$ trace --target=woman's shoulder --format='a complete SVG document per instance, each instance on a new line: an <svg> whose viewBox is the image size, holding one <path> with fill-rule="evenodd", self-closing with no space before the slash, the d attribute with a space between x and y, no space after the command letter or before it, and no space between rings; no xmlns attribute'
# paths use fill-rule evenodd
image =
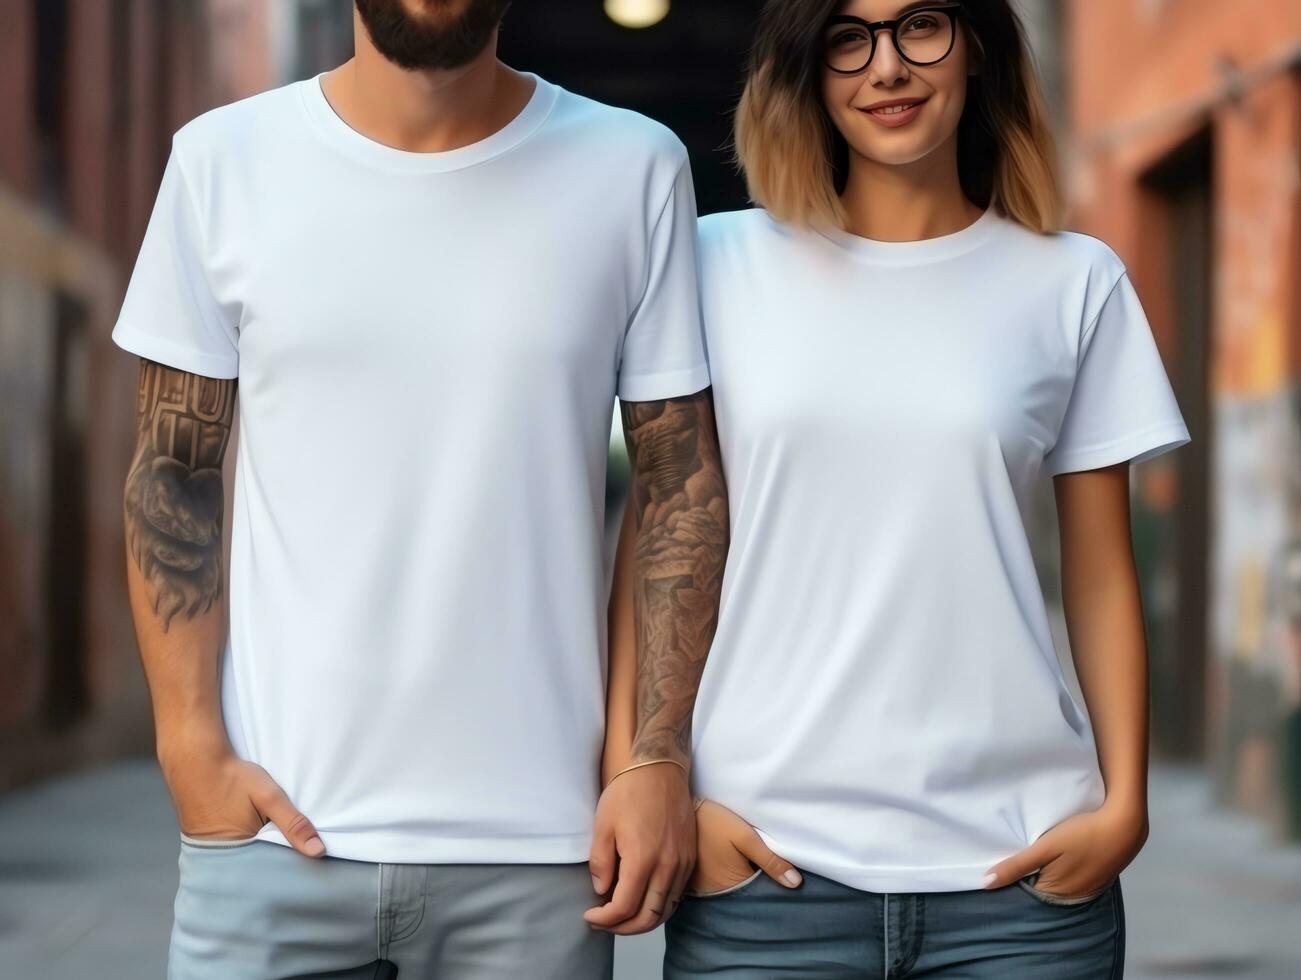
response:
<svg viewBox="0 0 1301 980"><path fill-rule="evenodd" d="M1037 283L1045 296L1052 296L1085 313L1096 311L1126 273L1126 265L1114 248L1100 237L1069 229L1041 232L1007 221L1008 232L1002 239L1006 247L1003 257L1006 266L1021 281Z"/></svg>
<svg viewBox="0 0 1301 980"><path fill-rule="evenodd" d="M698 238L702 256L709 258L740 254L753 258L790 237L793 231L774 219L761 206L713 213L698 218Z"/></svg>
<svg viewBox="0 0 1301 980"><path fill-rule="evenodd" d="M1116 251L1104 240L1096 236L1069 229L1041 232L1035 231L1008 220L1012 239L1025 253L1024 258L1041 263L1045 271L1056 270L1068 275L1084 274L1114 281L1125 271L1125 264Z"/></svg>
<svg viewBox="0 0 1301 980"><path fill-rule="evenodd" d="M763 224L770 221L765 210L759 207L750 207L741 209L709 213L698 218L698 229L701 240L712 241L754 234Z"/></svg>

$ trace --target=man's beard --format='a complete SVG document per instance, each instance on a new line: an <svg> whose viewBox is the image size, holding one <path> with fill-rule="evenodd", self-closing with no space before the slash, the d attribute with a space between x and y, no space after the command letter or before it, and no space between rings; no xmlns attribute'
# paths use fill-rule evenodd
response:
<svg viewBox="0 0 1301 980"><path fill-rule="evenodd" d="M456 68L469 62L483 52L511 0L470 0L459 14L447 17L438 12L426 19L407 13L402 0L355 0L356 7L375 47L386 59L407 70ZM419 0L422 4L435 8L452 6L449 0Z"/></svg>

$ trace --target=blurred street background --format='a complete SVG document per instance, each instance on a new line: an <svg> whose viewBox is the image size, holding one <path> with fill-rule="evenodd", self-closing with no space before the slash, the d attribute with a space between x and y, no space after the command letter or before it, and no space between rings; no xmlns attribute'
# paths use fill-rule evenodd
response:
<svg viewBox="0 0 1301 980"><path fill-rule="evenodd" d="M1122 255L1142 298L1194 441L1183 449L1132 468L1134 536L1149 630L1153 720L1152 837L1122 878L1129 924L1128 977L1301 978L1301 2L1280 0L1021 0L1061 144L1072 228L1102 237ZM0 978L161 977L176 878L176 825L152 759L151 721L125 595L120 495L131 448L137 363L108 339L157 190L173 131L204 110L332 67L352 54L351 0L0 0ZM642 111L673 128L689 147L701 213L747 205L726 146L757 0L515 0L503 29L501 57L583 94ZM1058 653L1073 679L1060 611L1053 498L1044 485L1035 545L1044 587L1057 615ZM658 977L659 937L620 941L618 980ZM609 524L618 522L626 465L616 432L611 446Z"/></svg>

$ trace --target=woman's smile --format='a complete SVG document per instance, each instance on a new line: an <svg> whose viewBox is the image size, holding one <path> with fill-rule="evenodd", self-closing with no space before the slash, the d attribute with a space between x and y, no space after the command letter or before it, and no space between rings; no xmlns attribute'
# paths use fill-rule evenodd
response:
<svg viewBox="0 0 1301 980"><path fill-rule="evenodd" d="M922 106L928 100L924 97L919 98L886 100L874 103L860 110L879 123L891 127L897 127L905 125L918 117Z"/></svg>

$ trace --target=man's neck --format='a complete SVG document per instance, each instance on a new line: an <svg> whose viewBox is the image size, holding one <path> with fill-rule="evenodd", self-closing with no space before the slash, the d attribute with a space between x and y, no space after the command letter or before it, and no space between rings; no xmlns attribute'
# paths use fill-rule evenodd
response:
<svg viewBox="0 0 1301 980"><path fill-rule="evenodd" d="M481 54L467 64L451 69L405 70L391 63L374 46L354 11L355 56L322 76L323 91L335 112L353 129L380 143L411 152L437 152L455 149L482 140L504 127L524 108L533 93L533 81L497 60L495 35Z"/></svg>

